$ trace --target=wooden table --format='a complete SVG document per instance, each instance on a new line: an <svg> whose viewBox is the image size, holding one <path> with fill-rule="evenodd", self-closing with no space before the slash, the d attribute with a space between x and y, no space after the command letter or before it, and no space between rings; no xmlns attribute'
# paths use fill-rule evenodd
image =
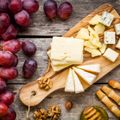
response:
<svg viewBox="0 0 120 120"><path fill-rule="evenodd" d="M47 20L43 12L43 6L44 0L39 0L40 2L40 8L38 12L32 16L32 23L29 28L24 31L23 31L17 36L21 39L24 40L28 39L32 41L36 44L37 48L38 49L36 54L34 57L38 62L38 67L37 71L33 77L32 79L27 80L22 78L22 67L24 62L26 58L21 51L18 55L20 60L19 61L18 67L19 73L19 77L12 81L9 81L8 85L11 90L15 91L19 89L22 85L27 83L33 80L36 80L39 76L43 74L47 66L47 56L46 51L50 44L52 36L60 36L62 35L74 25L89 13L95 9L95 8L104 3L111 3L118 12L120 13L120 0L69 0L72 4L74 8L74 11L70 19L66 21L62 21L57 18L51 22L51 21ZM106 109L107 109L96 97L94 92L100 88L100 86L107 84L110 79L115 79L120 81L120 70L118 66L117 68L103 78L98 82L96 83L85 92L83 94L73 95L75 94L66 93L62 90L57 91L49 96L41 103L37 106L33 108L32 109L30 115L31 120L32 120L33 111L41 107L47 108L50 104L51 105L57 104L61 106L62 112L61 120L79 120L79 117L81 112L85 106L94 105L98 105L102 106ZM18 95L17 93L15 101L13 105L14 108L17 113L17 119L15 120L25 120L25 118L27 109L19 100ZM69 112L66 111L64 107L64 102L69 99L72 100L74 105L72 110ZM117 120L112 113L111 113L107 110L109 114L110 120ZM57 0L58 2L59 3L65 0Z"/></svg>

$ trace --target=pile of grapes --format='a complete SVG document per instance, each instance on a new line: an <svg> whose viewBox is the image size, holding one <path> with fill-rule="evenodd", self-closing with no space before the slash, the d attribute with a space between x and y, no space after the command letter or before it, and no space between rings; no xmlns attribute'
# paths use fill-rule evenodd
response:
<svg viewBox="0 0 120 120"><path fill-rule="evenodd" d="M29 41L19 41L16 37L18 29L19 28L23 27L27 27L30 23L30 15L34 13L38 10L39 6L39 4L37 0L0 0L0 120L15 120L16 118L16 114L14 110L11 106L14 100L14 93L8 90L7 91L7 87L6 82L10 80L15 79L18 75L18 71L16 67L18 63L18 56L15 54L18 52L22 49L24 54L30 57L34 55L36 51L36 47L35 44ZM33 59L30 58L25 61L23 67L23 76L24 78L28 78L32 77L37 67L37 62Z"/></svg>

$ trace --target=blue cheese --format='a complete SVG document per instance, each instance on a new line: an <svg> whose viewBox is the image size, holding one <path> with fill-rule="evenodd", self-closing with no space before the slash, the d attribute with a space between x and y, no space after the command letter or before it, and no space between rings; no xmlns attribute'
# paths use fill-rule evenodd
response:
<svg viewBox="0 0 120 120"><path fill-rule="evenodd" d="M110 48L108 48L103 55L104 57L112 62L115 62L117 59L119 55L119 53L115 51Z"/></svg>
<svg viewBox="0 0 120 120"><path fill-rule="evenodd" d="M115 30L117 35L120 35L120 23L115 25Z"/></svg>
<svg viewBox="0 0 120 120"><path fill-rule="evenodd" d="M113 19L114 21L114 16L110 13L106 11L104 12L103 13L101 17L100 22L100 23L104 24L104 25L109 27L112 23Z"/></svg>
<svg viewBox="0 0 120 120"><path fill-rule="evenodd" d="M104 43L107 44L115 44L116 43L115 32L111 32L108 31L104 32Z"/></svg>

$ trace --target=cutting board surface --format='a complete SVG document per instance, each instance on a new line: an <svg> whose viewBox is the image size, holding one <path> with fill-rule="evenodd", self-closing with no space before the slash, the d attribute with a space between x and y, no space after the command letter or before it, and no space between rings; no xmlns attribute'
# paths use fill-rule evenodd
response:
<svg viewBox="0 0 120 120"><path fill-rule="evenodd" d="M20 89L19 94L20 99L22 102L24 104L28 106L34 106L38 104L50 94L55 91L57 90L65 87L65 84L68 73L68 69L66 69L60 72L56 73L53 70L50 64L50 60L49 59L48 67L44 75L43 76L48 78L50 77L53 82L53 87L48 91L46 91L39 89L38 82L39 78L36 80L25 85ZM90 19L97 14L102 14L103 11L107 11L113 13L117 20L118 19L119 21L119 16L115 9L109 4L103 4L103 5L99 7L78 23L66 33L63 35L66 37L71 37L76 35L76 33L81 29L79 28L85 27L87 26ZM101 71L96 80L97 81L111 71L120 64L120 55L119 57L116 61L116 62L113 63L107 60L102 56L96 58L92 58L88 56L90 55L86 55L84 64L94 64L96 63L101 65ZM84 88L87 89L89 86L86 84L84 84ZM32 96L33 94L34 92L34 96ZM112 47L114 47L113 45Z"/></svg>

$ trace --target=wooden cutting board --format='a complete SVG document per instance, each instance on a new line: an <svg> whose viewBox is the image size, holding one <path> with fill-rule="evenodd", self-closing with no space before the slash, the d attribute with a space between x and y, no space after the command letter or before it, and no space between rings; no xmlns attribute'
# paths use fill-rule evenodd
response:
<svg viewBox="0 0 120 120"><path fill-rule="evenodd" d="M39 78L36 80L25 85L20 89L19 94L20 99L24 105L25 104L27 106L36 106L38 104L48 96L48 95L57 90L65 87L65 83L68 73L68 69L66 69L60 72L56 73L53 70L50 64L50 60L49 59L48 66L48 67L44 75L43 76L48 78L50 77L53 82L53 88L48 91L46 91L39 89L38 82ZM87 26L90 19L97 14L102 14L103 11L107 11L113 13L117 20L118 19L119 21L119 16L115 9L109 4L103 4L103 5L99 7L86 17L83 19L67 32L64 36L67 37L71 37L76 35L76 33L81 29L79 28L85 27ZM111 71L120 64L120 55L119 57L115 63L113 63L105 59L104 57L100 56L101 57L93 58L87 57L84 63L82 64L92 64L99 63L101 66L101 72L97 78L96 81L97 81ZM84 87L86 90L89 86L87 84L83 84Z"/></svg>

